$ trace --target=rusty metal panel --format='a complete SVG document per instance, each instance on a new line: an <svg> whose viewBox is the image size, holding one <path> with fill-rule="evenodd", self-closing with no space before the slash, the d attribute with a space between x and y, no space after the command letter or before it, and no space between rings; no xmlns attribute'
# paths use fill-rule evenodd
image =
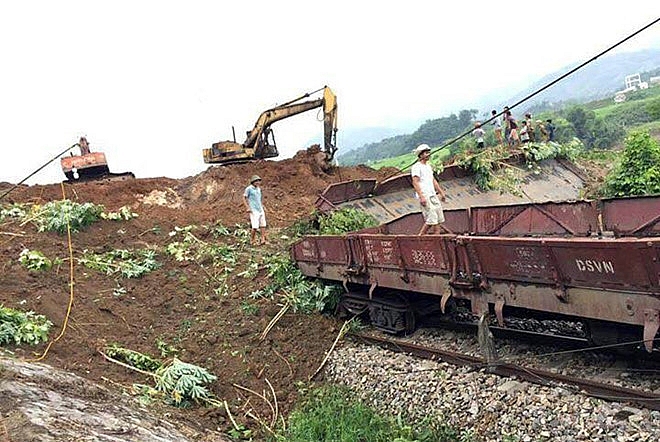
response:
<svg viewBox="0 0 660 442"><path fill-rule="evenodd" d="M449 243L454 240L455 235L446 235L438 236L434 235L432 236L401 236L397 237L401 258L405 269L411 271L421 271L448 274L450 272L452 256L450 252L451 248Z"/></svg>
<svg viewBox="0 0 660 442"><path fill-rule="evenodd" d="M562 235L585 236L598 231L598 211L595 203L582 201L581 202L522 204L506 206L476 207L471 209L471 232L481 235L509 235L513 236L528 235Z"/></svg>
<svg viewBox="0 0 660 442"><path fill-rule="evenodd" d="M485 237L460 237L465 243L469 245L476 256L484 276L489 279L501 279L517 281L550 284L557 282L556 273L556 268L544 247L541 240L531 239L497 238Z"/></svg>
<svg viewBox="0 0 660 442"><path fill-rule="evenodd" d="M349 256L345 238L340 236L319 236L315 237L306 237L292 246L292 254L295 261L335 264L342 264L347 265L349 261Z"/></svg>
<svg viewBox="0 0 660 442"><path fill-rule="evenodd" d="M630 238L601 240L597 239L574 239L558 241L548 240L547 243L556 259L563 282L567 285L576 286L647 291L658 288L657 265L653 261L652 257L657 251L660 240L656 239L650 241Z"/></svg>
<svg viewBox="0 0 660 442"><path fill-rule="evenodd" d="M645 291L658 290L659 285L658 276L660 269L657 258L660 247L660 239L642 239L554 238L503 238L481 237L459 237L472 246L484 275L487 279L502 279L515 281L583 287Z"/></svg>
<svg viewBox="0 0 660 442"><path fill-rule="evenodd" d="M602 208L603 228L607 231L612 231L618 236L634 235L639 236L643 235L647 236L656 235L660 235L660 196L652 196L648 197L640 197L609 199L602 200Z"/></svg>
<svg viewBox="0 0 660 442"><path fill-rule="evenodd" d="M316 203L316 207L323 211L332 209L335 204L346 202L361 198L365 198L373 192L377 182L377 179L358 179L332 184L327 187L318 199Z"/></svg>
<svg viewBox="0 0 660 442"><path fill-rule="evenodd" d="M374 195L382 195L399 192L400 191L409 191L413 188L412 183L412 179L410 173L404 173L387 179L383 181L378 183L374 191Z"/></svg>
<svg viewBox="0 0 660 442"><path fill-rule="evenodd" d="M365 262L368 267L401 268L400 253L396 242L398 237L389 235L360 235L360 240L364 253Z"/></svg>

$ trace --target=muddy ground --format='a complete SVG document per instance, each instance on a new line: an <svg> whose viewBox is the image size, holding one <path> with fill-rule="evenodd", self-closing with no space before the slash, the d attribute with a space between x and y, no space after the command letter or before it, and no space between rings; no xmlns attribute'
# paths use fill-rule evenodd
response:
<svg viewBox="0 0 660 442"><path fill-rule="evenodd" d="M204 367L218 377L211 390L217 397L228 402L237 420L254 429L259 425L245 414L249 411L268 422L274 413L264 401L237 386L263 393L271 381L276 393L279 416L285 416L296 404L300 382L307 382L320 364L339 330L333 318L286 313L264 340L259 337L281 307L276 300L249 297L252 292L268 285L264 260L278 252L286 252L290 240L282 236L293 222L311 213L318 195L330 183L368 177L381 179L391 175L393 170L376 171L363 166L337 169L328 174L315 165L313 150L301 152L293 159L209 168L200 174L186 179L152 178L106 183L80 183L73 185L21 186L2 201L39 204L64 198L104 205L108 211L129 205L140 217L127 221L100 220L72 236L73 257L79 258L85 249L101 252L117 249L157 248L160 268L137 279L109 276L76 264L74 268L74 300L64 336L51 347L42 362L103 385L110 391L129 394L133 383L154 384L148 377L105 360L98 350L111 343L159 357L163 342L183 360ZM61 331L69 300L69 254L67 236L54 233L39 233L32 223L21 224L10 220L0 225L0 304L45 315L54 323L51 339ZM218 223L231 228L247 228L247 216L241 198L249 177L256 173L262 177L264 203L271 230L271 244L255 248L244 242L233 242L240 257L227 281L227 291L219 290L213 271L194 262L180 262L165 253L165 247L173 240L168 234L177 226L199 225L196 234L205 242L228 240L214 237L208 227ZM196 407L184 410L167 407L150 407L176 424L196 429L198 440L213 430L223 432L232 426L222 409ZM22 249L39 250L51 259L60 258L64 263L46 272L28 271L17 262ZM14 405L5 401L0 408L5 428L0 428L0 440L31 440L25 425L15 425ZM10 349L18 359L31 359L43 353L46 345ZM260 263L256 275L240 276L247 264ZM0 193L9 186L0 183ZM1 379L10 371L0 370Z"/></svg>

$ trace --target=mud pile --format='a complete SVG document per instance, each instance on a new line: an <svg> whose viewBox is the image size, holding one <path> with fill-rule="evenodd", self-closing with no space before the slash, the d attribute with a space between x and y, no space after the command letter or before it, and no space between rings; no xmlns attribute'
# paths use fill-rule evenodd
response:
<svg viewBox="0 0 660 442"><path fill-rule="evenodd" d="M78 259L85 249L100 253L116 249L156 248L160 268L137 279L119 278L88 269L74 261L74 301L65 335L52 346L43 362L75 374L118 393L125 391L126 401L138 401L128 393L133 383L151 384L153 379L106 361L97 350L110 343L160 357L159 342L176 349L178 358L205 368L218 377L212 388L217 398L226 399L238 418L254 429L259 426L245 416L248 411L270 421L271 410L267 403L235 386L240 386L259 392L268 390L266 379L274 386L281 415L290 411L297 400L296 382L306 381L316 371L339 330L333 318L286 313L264 340L259 337L281 307L275 300L250 295L269 284L264 262L272 254L288 251L286 240L279 237L278 231L311 212L317 196L331 183L358 178L385 178L393 171L376 171L363 166L323 171L316 161L317 148L310 148L291 159L209 168L198 175L183 179L153 178L114 182L20 186L1 202L40 203L64 198L103 205L110 211L127 205L140 216L129 221L99 221L72 236L73 257ZM7 220L0 225L0 304L45 315L54 323L50 336L55 338L63 326L69 300L69 253L66 235L39 233L33 224ZM176 226L214 224L247 227L247 216L242 204L242 194L251 174L262 176L264 201L273 235L271 244L256 249L243 244L227 244L236 247L239 258L226 281L226 290L219 291L209 269L192 262L179 262L163 251L172 240L168 234ZM154 413L168 413L168 420L196 430L200 439L209 429L227 431L231 425L223 410L199 407L185 410L165 406L161 409L150 407ZM29 419L11 412L21 399L17 396L9 407L0 408L0 437L7 428L9 440L28 440L40 431L30 426L14 425L16 419ZM60 258L63 264L43 272L28 271L17 262L23 248L40 251L51 259ZM12 348L15 357L28 360L44 352L45 346ZM245 277L248 264L260 263L255 276ZM227 241L205 234L202 228L197 233L203 241ZM43 386L64 396L68 386ZM0 370L0 381L10 375L9 370ZM9 186L0 183L0 193Z"/></svg>

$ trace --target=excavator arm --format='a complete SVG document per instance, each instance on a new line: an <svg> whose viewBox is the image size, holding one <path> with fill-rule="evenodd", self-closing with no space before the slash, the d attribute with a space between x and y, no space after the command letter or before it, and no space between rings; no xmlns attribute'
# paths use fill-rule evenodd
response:
<svg viewBox="0 0 660 442"><path fill-rule="evenodd" d="M301 101L315 92L309 93L283 104L274 107L263 112L259 117L253 129L247 133L247 137L243 144L229 141L214 143L212 149L204 149L204 160L208 163L228 163L246 161L252 159L260 159L278 156L278 152L270 125L278 121L314 109L323 107L324 115L324 149L327 163L331 162L336 151L337 111L336 95L326 85L323 89L323 98L305 101Z"/></svg>

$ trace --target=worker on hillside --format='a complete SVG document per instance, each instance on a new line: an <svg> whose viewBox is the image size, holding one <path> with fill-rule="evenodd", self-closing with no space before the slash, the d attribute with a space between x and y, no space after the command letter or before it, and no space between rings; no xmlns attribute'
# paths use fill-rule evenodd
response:
<svg viewBox="0 0 660 442"><path fill-rule="evenodd" d="M427 233L436 234L440 233L439 225L445 221L441 201L445 201L446 197L438 182L435 178L431 165L428 163L431 153L431 148L426 144L421 144L413 151L418 155L418 160L412 167L411 172L412 182L421 206L421 210L424 219L424 223L418 235L423 235Z"/></svg>
<svg viewBox="0 0 660 442"><path fill-rule="evenodd" d="M535 128L531 113L526 113L525 116L525 120L527 123L527 130L529 137L529 142L535 142L536 140Z"/></svg>
<svg viewBox="0 0 660 442"><path fill-rule="evenodd" d="M250 180L250 185L246 187L243 197L245 206L249 214L251 226L251 245L257 245L257 233L260 232L261 236L261 244L267 243L266 221L264 208L262 203L261 178L257 175L253 175Z"/></svg>
<svg viewBox="0 0 660 442"><path fill-rule="evenodd" d="M548 132L545 127L542 121L540 120L536 120L536 126L539 128L542 140L543 141L545 142L548 141L548 136L549 136Z"/></svg>
<svg viewBox="0 0 660 442"><path fill-rule="evenodd" d="M80 149L81 155L85 155L91 153L90 149L89 144L85 136L81 136L79 140L78 145Z"/></svg>
<svg viewBox="0 0 660 442"><path fill-rule="evenodd" d="M548 134L548 141L554 141L555 126L552 124L552 120L547 118L545 127Z"/></svg>
<svg viewBox="0 0 660 442"><path fill-rule="evenodd" d="M474 126L475 128L472 133L476 140L477 149L481 151L484 147L484 141L485 131L482 129L481 124L478 120Z"/></svg>
<svg viewBox="0 0 660 442"><path fill-rule="evenodd" d="M497 112L496 110L492 110L491 114L493 119L491 123L492 124L494 128L494 132L497 143L498 146L503 144L502 127L501 119L497 116Z"/></svg>

